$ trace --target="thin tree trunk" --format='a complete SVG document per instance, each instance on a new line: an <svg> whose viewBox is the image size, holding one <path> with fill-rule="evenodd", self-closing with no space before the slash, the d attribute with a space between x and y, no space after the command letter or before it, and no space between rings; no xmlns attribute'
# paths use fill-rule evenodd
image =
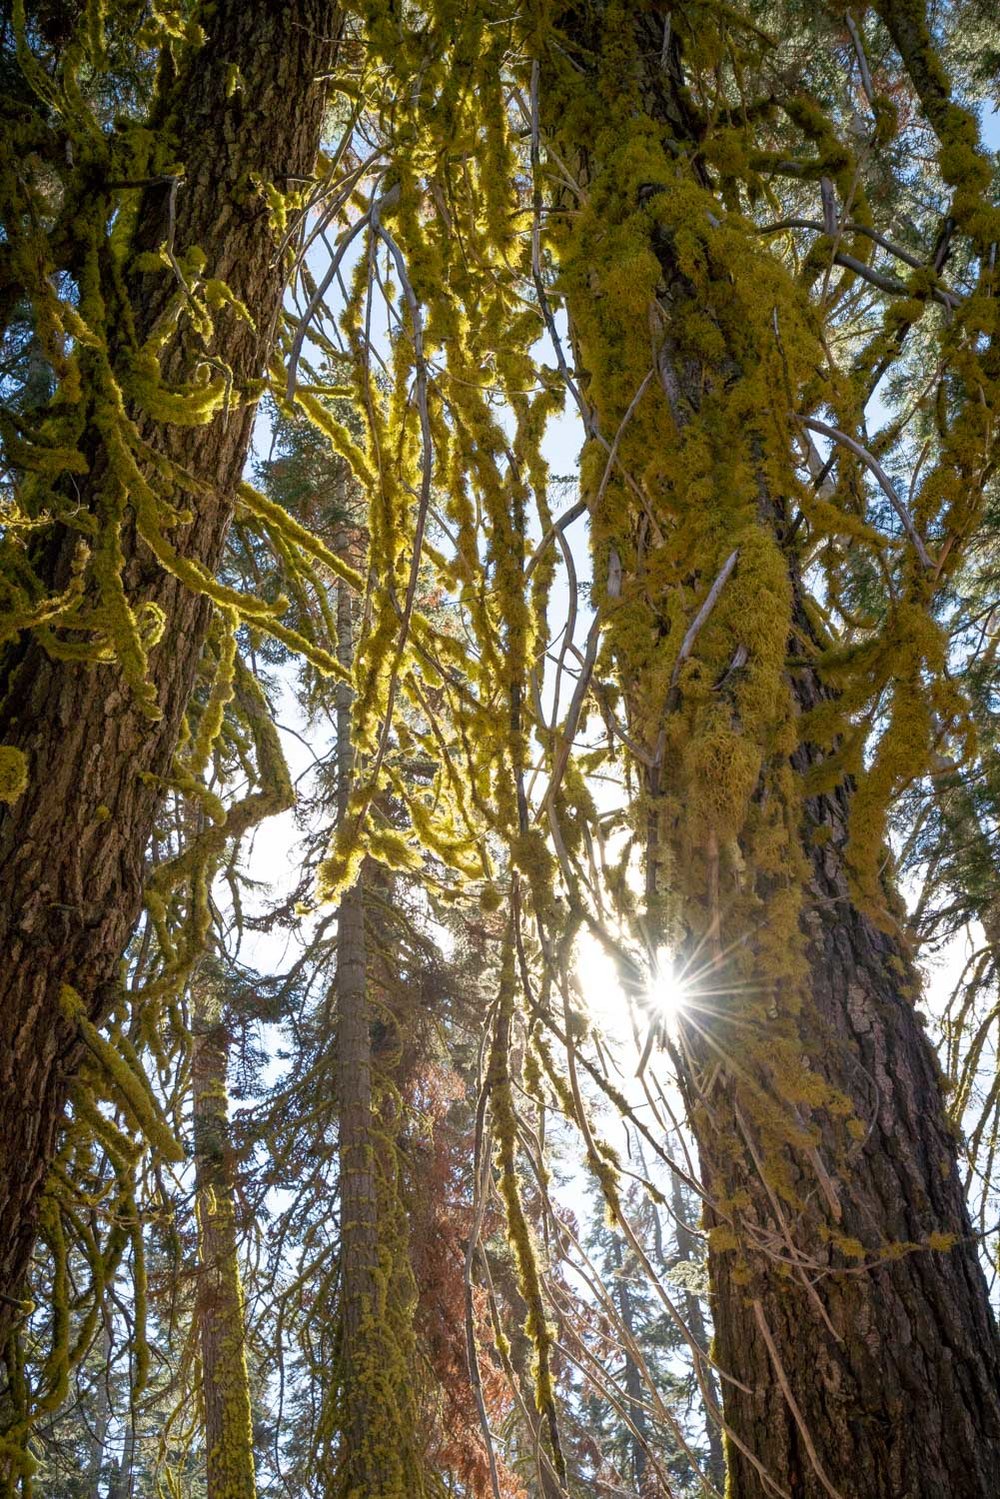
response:
<svg viewBox="0 0 1000 1499"><path fill-rule="evenodd" d="M342 1473L343 1491L354 1494L380 1494L382 1475L374 1464L382 1443L368 1441L373 1409L373 1371L366 1355L378 1302L378 1204L372 1110L372 1061L364 905L364 870L343 897L338 914L335 991L337 1006L337 1075L339 1118L339 1170L341 1225L341 1305ZM343 681L337 685L336 706L338 762L337 798L338 819L346 819L353 776L350 685ZM338 657L345 668L351 665L353 645L353 608L348 588L341 582L337 594Z"/></svg>
<svg viewBox="0 0 1000 1499"><path fill-rule="evenodd" d="M229 1132L227 1082L229 1044L218 996L202 981L194 990L192 1083L194 1122L195 1177L199 1240L199 1274L196 1313L201 1353L205 1427L207 1499L256 1499L251 1400L245 1344L245 1318L235 1219L235 1188Z"/></svg>
<svg viewBox="0 0 1000 1499"><path fill-rule="evenodd" d="M745 1114L747 1093L766 1099L774 1094L765 1033L755 1055L740 1015L747 976L712 1016L694 1014L679 1063L709 1199L721 1207L710 1255L718 1362L736 1379L724 1381L726 1421L738 1442L728 1442L728 1499L932 1499L993 1499L1000 1470L1000 1349L957 1172L955 1138L948 1124L935 1059L915 1013L905 953L852 903L845 858L848 788L806 801L801 853L810 875L801 928L808 933L808 974L795 1026L812 1071L811 1096L847 1101L862 1134L848 1149L843 1124L820 1104L808 1119L815 1146L762 1142L762 1125ZM660 439L665 450L679 441L679 426L742 377L738 350L692 356L690 329L672 317L701 317L716 337L711 308L700 308L678 265L672 226L661 224L638 248L659 261L658 314L663 320L639 352L587 346L598 298L617 294L588 280L577 257L568 278L567 307L578 338L577 363L610 444L651 363L659 377ZM604 4L560 6L556 21L572 45L572 65L552 49L541 74L541 118L590 197L608 205L607 244L621 219L630 218L623 253L636 255L634 206L622 203L620 182L602 173L601 146L622 138L592 131L593 111L567 108L563 89L579 90L581 73L604 53ZM652 5L626 11L635 28L636 150L667 136L683 144L665 171L686 172L698 213L704 213L690 96L684 92L679 37ZM602 508L594 516L595 532L624 559L636 553L633 521ZM759 474L756 522L781 547L783 497L768 492L773 478ZM797 554L791 546L784 553L794 605L794 657L813 633L801 601ZM803 711L825 696L815 672L800 665L786 680ZM781 884L758 874L756 891L765 927ZM707 903L718 893L718 848L705 852ZM647 323L633 307L620 318L623 343ZM662 787L655 771L646 783L654 829ZM768 1174L777 1172L786 1203L797 1194L802 1210L785 1208ZM798 774L806 772L813 754L804 746L791 759ZM668 616L665 591L652 600L665 634ZM647 421L639 465L656 450ZM717 918L702 929L722 954ZM626 703L636 702L635 676L621 682ZM821 847L805 836L809 827L826 829ZM624 290L633 270L623 265L616 287ZM755 974L758 993L768 991L768 974ZM727 440L706 426L705 445ZM732 473L720 449L714 471ZM725 982L723 968L710 979L716 993ZM618 65L620 35L607 43ZM747 255L761 253L748 233ZM801 1274L788 1264L801 1255Z"/></svg>
<svg viewBox="0 0 1000 1499"><path fill-rule="evenodd" d="M0 742L23 750L29 765L29 787L13 806L0 809L0 1173L0 1294L18 1296L34 1241L37 1203L80 1052L76 1024L60 1005L60 986L73 986L94 1022L102 1021L116 993L119 960L140 912L144 856L210 618L210 604L161 569L132 533L123 533L124 581L130 601L159 604L166 618L165 636L151 654L151 676L162 718L152 725L142 716L115 666L90 667L50 658L33 637L21 638L0 657ZM177 250L200 245L209 267L251 311L253 327L224 308L218 315L215 345L241 391L262 374L285 277L266 203L250 183L253 176L281 187L312 172L323 117L324 87L315 80L330 69L339 21L333 0L221 0L202 15L209 37L178 78L166 84L154 117L170 129L186 174L175 198ZM142 436L208 486L214 498L199 500L192 523L174 532L182 554L213 569L218 565L255 414L251 402L200 427L160 427L143 417ZM130 281L138 339L146 338L171 291L168 276L133 275ZM135 249L157 248L167 236L168 192L163 185L144 189ZM37 566L54 588L65 585L75 541L57 528ZM77 487L81 505L96 505L108 459L99 449ZM193 356L179 338L163 358L167 379L191 377ZM0 1347L5 1344L12 1312L10 1301L0 1300Z"/></svg>
<svg viewBox="0 0 1000 1499"><path fill-rule="evenodd" d="M90 1458L86 1484L90 1499L99 1499L110 1415L110 1402L108 1385L112 1342L109 1324L105 1321L101 1342L103 1366L98 1373L94 1426L90 1442Z"/></svg>
<svg viewBox="0 0 1000 1499"><path fill-rule="evenodd" d="M130 1408L127 1420L121 1459L114 1465L109 1480L108 1499L132 1499L133 1491L133 1472L135 1456L135 1435L134 1414Z"/></svg>
<svg viewBox="0 0 1000 1499"><path fill-rule="evenodd" d="M634 1429L627 1434L632 1478L637 1495L643 1493L644 1478L648 1464L647 1449L648 1427L646 1415L642 1373L631 1354L630 1347L625 1347L624 1387L628 1403L628 1415ZM636 1340L637 1336L631 1295L626 1278L626 1260L624 1246L616 1234L613 1239L613 1263L616 1276L616 1286L619 1314L630 1339Z"/></svg>

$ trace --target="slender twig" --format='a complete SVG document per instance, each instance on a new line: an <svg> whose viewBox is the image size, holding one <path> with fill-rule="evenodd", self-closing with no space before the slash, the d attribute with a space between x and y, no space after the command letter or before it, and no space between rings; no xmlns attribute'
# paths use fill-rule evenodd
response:
<svg viewBox="0 0 1000 1499"><path fill-rule="evenodd" d="M827 1477L822 1467L808 1426L791 1390L790 1384L760 1301L754 1298L752 1303L755 1317L766 1346L785 1400L802 1436L811 1463L818 1478L832 1499L843 1499L843 1495L834 1486Z"/></svg>
<svg viewBox="0 0 1000 1499"><path fill-rule="evenodd" d="M595 615L588 634L584 659L557 750L551 779L538 810L539 819L554 799L563 778L580 716L595 664L601 624L601 616L599 610Z"/></svg>
<svg viewBox="0 0 1000 1499"><path fill-rule="evenodd" d="M859 442L841 430L815 418L799 417L799 421L806 427L840 444L856 455L874 476L893 506L924 567L929 570L933 569L934 564L904 504L890 478L878 460Z"/></svg>
<svg viewBox="0 0 1000 1499"><path fill-rule="evenodd" d="M672 671L670 683L671 690L676 688L683 665L690 655L698 635L711 614L726 583L734 569L739 555L738 547L729 556L723 564L706 598L685 635Z"/></svg>
<svg viewBox="0 0 1000 1499"><path fill-rule="evenodd" d="M606 491L617 457L618 451L623 435L655 373L655 369L650 369L640 384L622 419L608 453L608 459L598 489L588 507L592 511L598 506Z"/></svg>
<svg viewBox="0 0 1000 1499"><path fill-rule="evenodd" d="M286 396L289 401L294 397L297 368L310 323L323 302L347 251L355 239L368 227L378 231L380 212L396 203L401 189L395 184L380 198L374 198L367 212L343 233L338 242L336 251L313 295L304 315L298 324L289 357L286 391Z"/></svg>
<svg viewBox="0 0 1000 1499"><path fill-rule="evenodd" d="M847 27L851 37L858 63L860 77L862 88L870 105L874 106L875 92L867 58L861 36L855 20L848 10L845 17Z"/></svg>

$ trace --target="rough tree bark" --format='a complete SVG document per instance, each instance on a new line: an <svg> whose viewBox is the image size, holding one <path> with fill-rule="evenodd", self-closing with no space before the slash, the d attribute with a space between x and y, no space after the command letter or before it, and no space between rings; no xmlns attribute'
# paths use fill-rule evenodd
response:
<svg viewBox="0 0 1000 1499"><path fill-rule="evenodd" d="M925 1244L935 1232L956 1235L949 1250L910 1252L863 1272L833 1274L816 1281L812 1297L763 1263L754 1265L754 1284L737 1283L733 1255L711 1255L718 1362L749 1389L725 1383L726 1420L794 1499L829 1499L832 1487L845 1499L986 1499L995 1492L1000 1463L1000 1348L957 1171L955 1137L947 1122L936 1060L895 967L899 946L852 906L843 860L848 794L813 799L810 813L833 829L833 836L813 860L810 963L812 1005L832 1041L823 1070L828 1080L851 1097L858 1117L871 1122L871 1133L837 1185L841 1204L840 1232L867 1246ZM774 1228L774 1212L765 1187L746 1154L724 1159L705 1139L701 1142L702 1168L708 1193L729 1199L743 1188L751 1194L756 1221ZM757 1499L767 1491L745 1458L729 1444L729 1492L737 1499ZM803 1419L798 1421L781 1393L779 1363ZM804 1444L803 1426L809 1431L826 1484Z"/></svg>
<svg viewBox="0 0 1000 1499"><path fill-rule="evenodd" d="M229 1041L219 996L208 982L201 980L194 985L192 1081L195 1175L199 1241L199 1271L196 1313L202 1364L202 1385L204 1405L207 1499L256 1499L251 1400L246 1354L244 1309L235 1220L235 1187L229 1130L227 1085Z"/></svg>
<svg viewBox="0 0 1000 1499"><path fill-rule="evenodd" d="M34 1240L36 1207L80 1049L74 1024L59 1008L60 985L73 985L98 1024L113 1000L120 958L139 914L145 851L160 798L155 779L167 775L210 616L209 604L162 571L142 545L125 536L125 584L131 602L156 601L166 614L166 632L151 656L152 679L163 718L153 726L138 712L115 667L92 668L50 659L33 638L21 638L0 659L0 742L21 748L29 762L29 788L0 818L0 1293L11 1299L19 1294ZM176 196L176 246L201 246L213 275L224 280L252 313L253 327L222 310L214 345L231 369L237 390L261 376L283 289L284 269L276 254L278 237L252 175L283 188L313 171L324 111L324 84L335 54L340 12L331 0L220 0L202 17L209 37L177 78L165 80L155 117L171 130L186 177ZM255 407L252 402L199 428L166 428L141 420L142 435L208 485L216 498L199 503L193 523L177 532L180 552L214 569L219 561L250 434ZM136 249L156 248L167 237L168 191L161 185L143 190ZM131 283L138 337L146 336L170 291L163 276L134 276ZM63 585L71 562L73 539L55 534L39 567L55 590ZM101 481L101 453L78 485L82 503L92 503ZM185 350L181 339L163 361L167 379L185 378ZM0 1347L5 1343L14 1307L0 1299ZM231 89L234 65L243 88Z"/></svg>
<svg viewBox="0 0 1000 1499"><path fill-rule="evenodd" d="M706 1364L703 1375L708 1399L703 1401L706 1434L709 1450L708 1473L711 1480L721 1492L725 1483L725 1458L722 1435L715 1412L722 1408L716 1375L712 1366ZM677 1251L677 1260L692 1263L699 1257L698 1246L689 1226L688 1209L684 1199L684 1191L679 1175L671 1173L671 1205L675 1228ZM684 1289L683 1300L685 1319L689 1330L699 1348L707 1350L708 1345L706 1325L700 1297L691 1289Z"/></svg>
<svg viewBox="0 0 1000 1499"><path fill-rule="evenodd" d="M995 1493L1000 1463L1000 1348L957 1171L955 1137L948 1123L935 1059L915 1011L902 947L859 910L851 898L845 854L850 787L806 800L801 842L810 872L804 917L810 974L803 1025L829 1042L813 1065L869 1128L845 1167L824 1184L802 1159L784 1162L811 1208L808 1235L789 1212L786 1247L774 1192L752 1158L754 1130L743 1117L725 1068L706 1066L698 1082L709 1090L692 1110L708 1197L742 1205L743 1222L755 1222L787 1255L816 1253L817 1198L836 1194L836 1233L880 1263L852 1266L829 1251L819 1273L789 1274L767 1254L711 1252L717 1361L734 1379L724 1380L725 1418L742 1448L729 1441L727 1499L937 1499L986 1499ZM696 124L684 89L680 43L664 17L670 6L632 7L641 78L636 140L672 137L693 155ZM666 236L651 242L660 264L663 326L654 340L668 399L697 412L704 391L742 378L729 349L702 360L671 361L672 309L692 305ZM541 121L589 192L605 191L591 115L546 114L546 68L566 78L568 65L553 48L541 66ZM602 54L603 3L561 6L558 17L577 79ZM811 638L795 549L785 549L798 638ZM759 475L759 521L781 542L783 502ZM808 710L825 692L813 670L800 666L788 678L801 711ZM836 1130L820 1109L819 1161L843 1159ZM688 1034L688 1059L715 1062L703 1039L714 1023L703 1018ZM602 398L585 343L577 344L577 366L599 406ZM567 294L571 327L585 322L590 310ZM801 773L817 755L806 745L792 759ZM627 396L611 410L607 442L624 413ZM667 415L661 441L676 442L677 428ZM807 835L819 826L826 830L821 845ZM637 684L622 680L626 703Z"/></svg>

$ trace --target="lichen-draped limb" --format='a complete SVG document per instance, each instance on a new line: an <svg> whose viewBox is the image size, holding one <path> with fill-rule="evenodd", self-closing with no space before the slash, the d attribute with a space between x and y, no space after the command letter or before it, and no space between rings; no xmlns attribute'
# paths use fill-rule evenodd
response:
<svg viewBox="0 0 1000 1499"><path fill-rule="evenodd" d="M496 1144L499 1192L505 1207L507 1229L517 1268L518 1286L526 1308L525 1331L533 1349L534 1402L545 1424L556 1474L563 1483L566 1479L566 1465L560 1437L553 1373L554 1335L543 1293L537 1246L524 1208L518 1165L518 1128L515 1110L510 1057L516 997L515 958L512 937L505 944L484 1088Z"/></svg>

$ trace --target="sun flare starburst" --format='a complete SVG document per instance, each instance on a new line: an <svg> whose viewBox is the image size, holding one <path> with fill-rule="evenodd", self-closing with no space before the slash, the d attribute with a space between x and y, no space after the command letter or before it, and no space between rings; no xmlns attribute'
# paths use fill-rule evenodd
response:
<svg viewBox="0 0 1000 1499"><path fill-rule="evenodd" d="M673 954L666 948L660 948L656 953L644 994L644 1007L654 1014L669 1030L675 1026L691 997L691 985L678 970Z"/></svg>
<svg viewBox="0 0 1000 1499"><path fill-rule="evenodd" d="M597 939L585 932L577 942L575 971L579 995L590 1017L606 1037L624 1040L643 1035L654 1018L667 1033L674 1031L681 1015L692 998L692 985L679 969L669 948L659 948L648 965L643 979L633 988L625 985L620 967Z"/></svg>

